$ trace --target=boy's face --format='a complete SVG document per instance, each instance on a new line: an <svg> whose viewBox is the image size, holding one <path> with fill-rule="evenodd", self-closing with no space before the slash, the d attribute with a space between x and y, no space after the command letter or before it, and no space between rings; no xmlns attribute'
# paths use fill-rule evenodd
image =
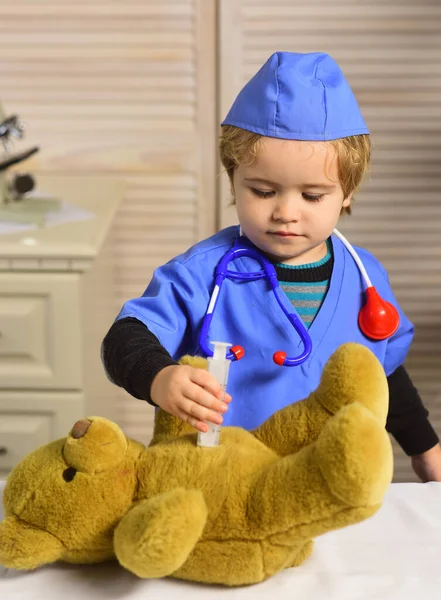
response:
<svg viewBox="0 0 441 600"><path fill-rule="evenodd" d="M233 186L238 217L244 233L257 247L274 260L294 265L318 261L326 255L326 240L336 225L342 208L349 206L352 197L344 198L338 178L338 167L334 148L325 142L306 142L264 137L261 143L256 159L251 165L240 164L234 173Z"/></svg>

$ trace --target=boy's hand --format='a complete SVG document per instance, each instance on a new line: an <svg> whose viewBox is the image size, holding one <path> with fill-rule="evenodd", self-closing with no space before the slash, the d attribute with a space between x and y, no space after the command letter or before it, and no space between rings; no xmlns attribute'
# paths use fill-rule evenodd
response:
<svg viewBox="0 0 441 600"><path fill-rule="evenodd" d="M424 453L412 457L412 468L421 481L426 482L432 481L441 482L441 448L440 444L438 444Z"/></svg>
<svg viewBox="0 0 441 600"><path fill-rule="evenodd" d="M165 411L183 420L199 431L204 432L208 431L208 427L204 420L217 424L221 424L223 419L220 413L226 413L231 397L228 393L222 399L223 393L220 385L214 376L206 370L185 365L173 365L164 368L156 375L151 386L150 394L152 401Z"/></svg>

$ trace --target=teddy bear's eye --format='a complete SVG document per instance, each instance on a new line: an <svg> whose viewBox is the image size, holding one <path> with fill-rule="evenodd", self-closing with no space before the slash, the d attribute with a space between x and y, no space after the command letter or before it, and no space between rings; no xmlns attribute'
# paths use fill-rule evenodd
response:
<svg viewBox="0 0 441 600"><path fill-rule="evenodd" d="M73 480L77 472L75 468L69 467L63 471L63 479L67 482L69 482Z"/></svg>

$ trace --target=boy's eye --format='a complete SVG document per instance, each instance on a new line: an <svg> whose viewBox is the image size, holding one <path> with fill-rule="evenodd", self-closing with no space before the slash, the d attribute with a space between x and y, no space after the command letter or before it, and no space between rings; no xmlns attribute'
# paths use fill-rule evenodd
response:
<svg viewBox="0 0 441 600"><path fill-rule="evenodd" d="M268 198L273 196L275 192L273 191L268 191L260 190L255 188L251 188L252 193L261 198Z"/></svg>
<svg viewBox="0 0 441 600"><path fill-rule="evenodd" d="M312 202L318 202L323 198L324 194L313 194L303 193L302 195L305 200Z"/></svg>

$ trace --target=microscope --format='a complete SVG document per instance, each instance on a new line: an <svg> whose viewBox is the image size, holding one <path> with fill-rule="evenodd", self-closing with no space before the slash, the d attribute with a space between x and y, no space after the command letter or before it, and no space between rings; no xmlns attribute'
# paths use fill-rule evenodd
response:
<svg viewBox="0 0 441 600"><path fill-rule="evenodd" d="M38 152L39 147L35 146L21 152L13 153L12 138L22 139L24 135L24 127L18 116L14 115L7 117L0 106L0 140L3 145L4 152L0 157L0 222L29 223L40 226L44 226L47 213L59 210L62 202L58 199L35 191L36 184L34 176L26 172L7 171L13 166L21 163Z"/></svg>

